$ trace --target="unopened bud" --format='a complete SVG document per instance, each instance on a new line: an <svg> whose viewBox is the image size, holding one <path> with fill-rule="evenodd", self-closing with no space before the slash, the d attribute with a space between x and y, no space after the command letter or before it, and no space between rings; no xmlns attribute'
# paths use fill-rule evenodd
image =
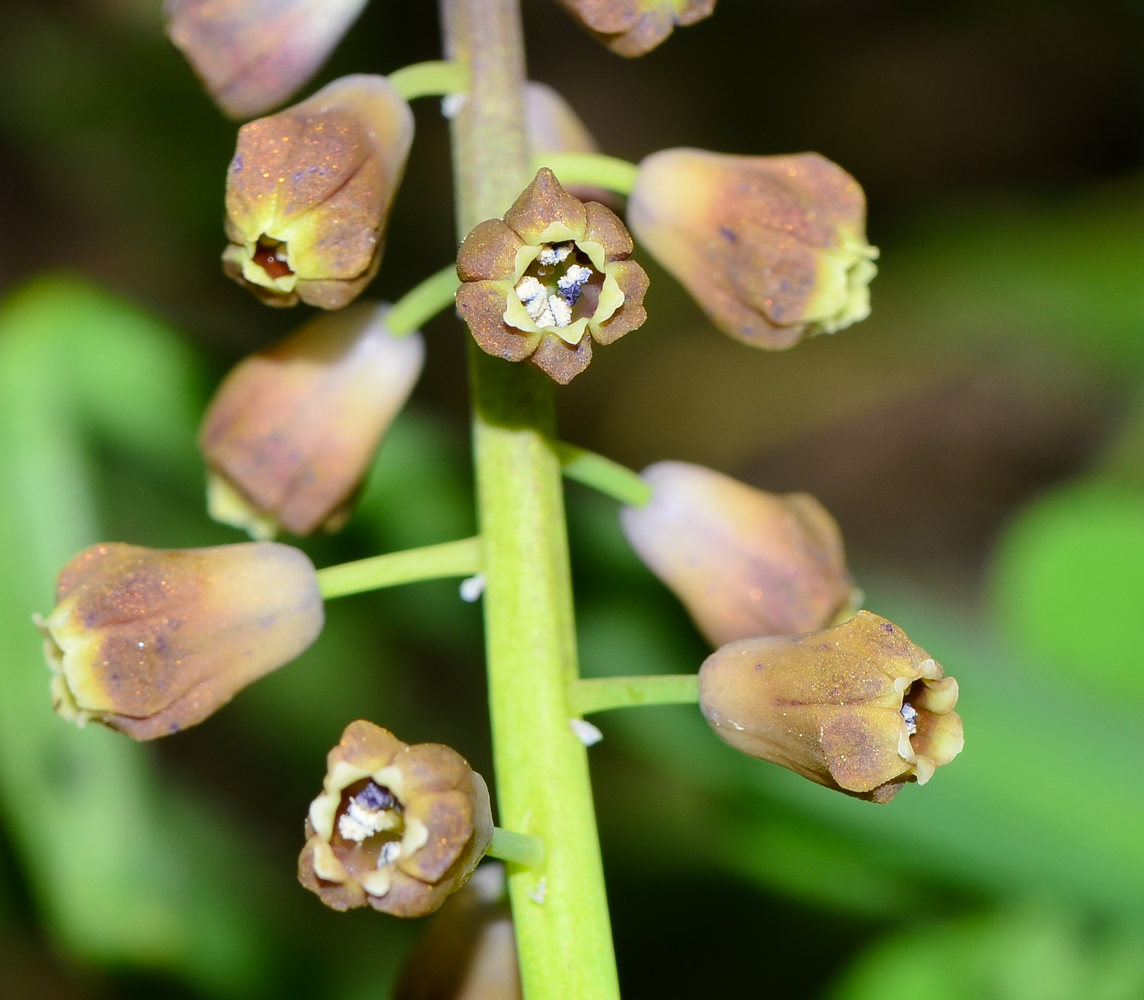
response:
<svg viewBox="0 0 1144 1000"><path fill-rule="evenodd" d="M643 507L624 507L620 519L630 544L644 562L684 603L700 630L716 646L750 636L807 632L831 624L848 606L854 589L845 561L840 530L830 514L809 494L773 495L701 466L677 462L659 462L643 470L642 477L653 489L650 501Z"/></svg>
<svg viewBox="0 0 1144 1000"><path fill-rule="evenodd" d="M647 316L643 304L648 278L639 264L628 259L633 247L630 235L615 213L595 202L584 204L563 189L550 169L543 168L502 219L483 222L467 236L458 253L457 267L462 283L457 293L456 306L484 352L513 361L526 360L561 384L567 384L591 362L593 341L604 346L643 324Z"/></svg>
<svg viewBox="0 0 1144 1000"><path fill-rule="evenodd" d="M263 113L290 97L318 70L364 7L367 0L166 0L167 32L172 42L184 53L214 99L229 116L240 119Z"/></svg>
<svg viewBox="0 0 1144 1000"><path fill-rule="evenodd" d="M413 117L407 103L385 77L359 74L338 79L298 105L242 126L227 177L227 235L231 242L223 255L224 271L270 305L292 306L300 301L327 309L340 309L361 293L380 267L389 210L402 176L413 135Z"/></svg>
<svg viewBox="0 0 1144 1000"><path fill-rule="evenodd" d="M513 923L507 900L504 865L487 862L479 868L465 887L447 900L413 950L403 969L394 993L394 1000L520 1000L522 996Z"/></svg>
<svg viewBox="0 0 1144 1000"><path fill-rule="evenodd" d="M859 184L841 168L817 154L764 157L723 155L695 149L670 149L649 156L640 164L637 182L628 204L628 219L637 238L692 294L719 328L750 345L771 349L788 348L810 334L837 332L869 315L869 282L876 273L876 251L865 239L865 197Z"/></svg>
<svg viewBox="0 0 1144 1000"><path fill-rule="evenodd" d="M676 26L690 25L711 15L714 9L716 0L558 0L585 27L617 54L627 57L640 56L655 48L669 36Z"/></svg>
<svg viewBox="0 0 1144 1000"><path fill-rule="evenodd" d="M405 744L388 731L362 719L347 726L338 745L330 751L323 793L312 802L306 824L307 841L299 857L299 880L333 909L345 910L366 905L399 917L419 917L434 911L469 879L491 842L493 826L486 783L455 750L441 744Z"/></svg>
<svg viewBox="0 0 1144 1000"><path fill-rule="evenodd" d="M853 618L833 628L796 636L773 636L742 639L720 648L705 661L699 674L699 700L706 719L723 741L746 754L784 766L815 782L875 802L889 802L905 782L927 783L936 768L951 761L964 747L962 722L955 709L959 686L926 651L911 642L899 626L863 610Z"/></svg>
<svg viewBox="0 0 1144 1000"><path fill-rule="evenodd" d="M118 543L100 543L81 552L62 569L57 582L56 607L46 618L36 617L53 677L52 692L55 711L81 725L93 719L142 741L170 734L200 722L229 701L242 688L301 654L319 636L325 615L314 567L302 551L280 544L263 542L184 550L159 550Z"/></svg>
<svg viewBox="0 0 1144 1000"><path fill-rule="evenodd" d="M200 446L212 470L211 513L217 519L257 533L272 534L278 524L299 536L320 529L335 530L344 523L383 436L406 401L420 373L424 357L424 342L419 332L397 337L385 326L386 306L361 302L339 312L321 315L270 348L243 360L224 380L206 413L200 434Z"/></svg>

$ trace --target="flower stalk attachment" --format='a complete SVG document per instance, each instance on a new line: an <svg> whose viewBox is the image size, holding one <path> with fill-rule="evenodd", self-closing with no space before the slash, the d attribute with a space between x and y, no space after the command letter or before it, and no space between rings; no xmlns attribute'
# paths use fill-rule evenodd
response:
<svg viewBox="0 0 1144 1000"><path fill-rule="evenodd" d="M386 554L325 568L316 572L322 598L328 599L424 580L473 575L482 571L481 538L476 537L399 552Z"/></svg>

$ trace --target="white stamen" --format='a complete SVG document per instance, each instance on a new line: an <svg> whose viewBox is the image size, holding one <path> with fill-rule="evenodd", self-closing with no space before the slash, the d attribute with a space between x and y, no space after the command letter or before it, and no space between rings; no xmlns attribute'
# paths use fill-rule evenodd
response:
<svg viewBox="0 0 1144 1000"><path fill-rule="evenodd" d="M464 93L448 94L441 101L441 112L444 117L451 120L457 116L463 108L467 101L468 95Z"/></svg>
<svg viewBox="0 0 1144 1000"><path fill-rule="evenodd" d="M515 285L515 290L530 317L541 327L555 325L555 318L549 305L547 291L541 282L533 276L525 276Z"/></svg>
<svg viewBox="0 0 1144 1000"><path fill-rule="evenodd" d="M379 869L391 863L400 857L401 853L401 845L400 841L387 841L380 848L377 865Z"/></svg>
<svg viewBox="0 0 1144 1000"><path fill-rule="evenodd" d="M562 297L558 295L549 295L548 302L549 309L554 319L553 325L559 328L564 328L570 325L572 321L572 309L570 304Z"/></svg>
<svg viewBox="0 0 1144 1000"><path fill-rule="evenodd" d="M571 254L575 247L573 241L544 245L537 258L539 264L546 266L552 266L564 262Z"/></svg>
<svg viewBox="0 0 1144 1000"><path fill-rule="evenodd" d="M585 720L573 717L570 721L570 726L573 732L585 747L590 747L600 742L603 738L602 732L593 724Z"/></svg>

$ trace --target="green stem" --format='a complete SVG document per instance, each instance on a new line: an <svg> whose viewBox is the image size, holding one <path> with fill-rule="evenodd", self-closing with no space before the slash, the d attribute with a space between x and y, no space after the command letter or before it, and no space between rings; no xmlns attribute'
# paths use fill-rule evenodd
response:
<svg viewBox="0 0 1144 1000"><path fill-rule="evenodd" d="M373 557L320 569L317 574L322 597L328 599L423 580L472 575L481 572L481 538L476 537Z"/></svg>
<svg viewBox="0 0 1144 1000"><path fill-rule="evenodd" d="M487 852L488 856L515 863L527 868L539 868L543 865L545 854L543 841L538 837L501 828L494 827L492 840Z"/></svg>
<svg viewBox="0 0 1144 1000"><path fill-rule="evenodd" d="M441 96L456 93L464 93L468 90L469 80L467 68L463 65L456 62L440 61L429 61L410 65L400 69L389 75L389 81L407 101L424 96Z"/></svg>
<svg viewBox="0 0 1144 1000"><path fill-rule="evenodd" d="M612 460L577 446L557 441L555 447L560 460L564 476L580 483L631 506L644 506L652 497L652 488L639 474Z"/></svg>
<svg viewBox="0 0 1144 1000"><path fill-rule="evenodd" d="M542 167L548 167L552 170L563 185L585 185L598 187L626 196L630 195L635 186L638 174L638 166L618 158L599 154L583 153L538 152L531 157L531 168L534 173Z"/></svg>
<svg viewBox="0 0 1144 1000"><path fill-rule="evenodd" d="M554 403L552 382L532 368L486 356L470 341L474 409L473 432L480 528L484 544L486 651L499 818L506 827L542 838L545 848L544 867L509 871L509 884L525 1000L618 1000L619 995L586 751L570 728L566 686L578 673L560 462L553 448ZM524 64L518 0L442 0L447 56L470 65L470 96L452 123L458 238L482 221L502 215L531 179L524 119Z"/></svg>
<svg viewBox="0 0 1144 1000"><path fill-rule="evenodd" d="M618 708L673 704L695 704L698 700L698 674L684 674L680 675L645 675L578 680L570 684L568 695L570 706L578 716Z"/></svg>
<svg viewBox="0 0 1144 1000"><path fill-rule="evenodd" d="M399 299L386 315L386 327L394 335L401 336L417 330L426 322L454 302L456 289L460 283L455 264L451 264L423 281Z"/></svg>

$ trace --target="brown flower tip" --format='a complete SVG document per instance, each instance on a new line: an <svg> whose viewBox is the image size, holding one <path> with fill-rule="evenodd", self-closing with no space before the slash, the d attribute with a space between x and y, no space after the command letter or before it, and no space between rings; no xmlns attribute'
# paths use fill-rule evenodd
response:
<svg viewBox="0 0 1144 1000"><path fill-rule="evenodd" d="M512 918L507 899L504 865L487 862L479 868L465 887L449 898L435 916L404 966L394 993L394 1000L521 1000L522 994Z"/></svg>
<svg viewBox="0 0 1144 1000"><path fill-rule="evenodd" d="M301 654L320 633L325 615L314 567L302 551L283 545L265 542L185 550L158 550L118 543L100 543L81 552L62 569L57 582L57 605L46 618L36 617L53 677L52 690L55 711L81 725L92 719L141 740L164 736L201 722L247 685Z"/></svg>
<svg viewBox="0 0 1144 1000"><path fill-rule="evenodd" d="M354 75L338 79L298 105L242 126L227 177L227 233L230 243L223 255L224 271L270 305L293 306L300 301L326 309L340 309L361 293L380 267L388 214L403 172L413 133L413 117L407 103L384 76Z"/></svg>
<svg viewBox="0 0 1144 1000"><path fill-rule="evenodd" d="M329 754L323 793L312 802L306 824L307 841L299 857L299 880L333 909L345 910L366 905L399 917L419 917L434 911L469 879L491 842L493 827L488 793L484 780L451 748L438 744L407 745L386 730L361 719L347 726L338 745Z"/></svg>
<svg viewBox="0 0 1144 1000"><path fill-rule="evenodd" d="M183 52L216 102L230 116L239 120L263 113L287 99L317 71L365 6L366 0L166 0L167 32L172 42Z"/></svg>
<svg viewBox="0 0 1144 1000"><path fill-rule="evenodd" d="M692 149L671 149L654 154L642 162L628 208L628 220L639 241L685 286L719 328L750 345L770 349L788 348L810 334L839 331L869 315L869 282L876 273L877 250L865 242L865 195L856 181L839 167L815 153L790 156L754 157L723 155Z"/></svg>
<svg viewBox="0 0 1144 1000"><path fill-rule="evenodd" d="M699 675L700 705L708 722L723 741L750 755L782 765L819 784L876 802L888 802L908 780L926 784L937 767L949 762L964 748L962 721L954 710L958 697L958 684L895 624L863 610L852 619L833 628L796 636L773 636L742 639L722 647L704 662Z"/></svg>
<svg viewBox="0 0 1144 1000"><path fill-rule="evenodd" d="M751 636L800 633L830 625L849 607L854 587L846 566L841 535L836 522L815 498L807 494L777 495L761 491L709 469L688 463L662 462L649 467L640 475L653 488L652 498L644 507L623 507L621 521L626 537L643 562L680 598L705 636L716 646Z"/></svg>
<svg viewBox="0 0 1144 1000"><path fill-rule="evenodd" d="M361 482L388 427L404 405L420 373L424 358L424 341L419 333L397 337L384 324L388 306L361 302L339 312L321 315L268 349L244 360L226 377L206 413L200 434L200 446L212 470L211 511L213 517L257 533L273 533L278 524L301 536L319 529L337 530L348 517Z"/></svg>
<svg viewBox="0 0 1144 1000"><path fill-rule="evenodd" d="M629 233L614 212L595 202L584 204L564 190L550 169L543 167L502 220L482 222L466 238L458 252L457 267L462 283L457 293L457 307L484 352L513 361L526 360L561 384L567 384L591 362L593 343L608 345L646 321L643 299L649 282L641 266L628 259L633 247Z"/></svg>
<svg viewBox="0 0 1144 1000"><path fill-rule="evenodd" d="M716 0L558 0L582 24L614 52L625 57L635 57L643 55L655 48L671 34L675 27L691 25L711 15L714 9Z"/></svg>

